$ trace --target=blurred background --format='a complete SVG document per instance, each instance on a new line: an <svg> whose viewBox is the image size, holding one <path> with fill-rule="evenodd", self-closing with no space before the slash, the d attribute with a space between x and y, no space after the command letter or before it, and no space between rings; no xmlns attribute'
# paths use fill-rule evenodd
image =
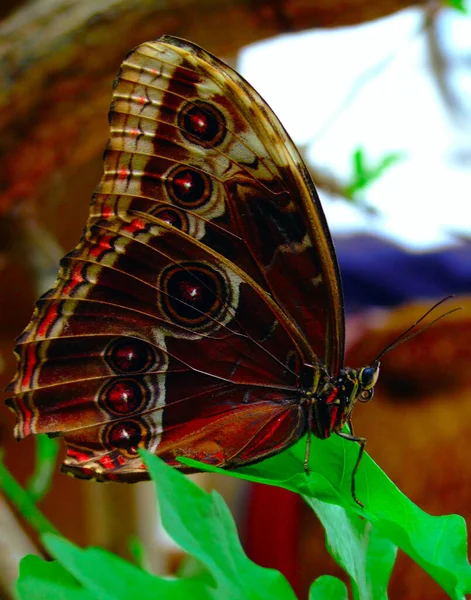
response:
<svg viewBox="0 0 471 600"><path fill-rule="evenodd" d="M28 323L36 297L52 285L61 256L76 244L87 217L89 199L102 173L101 156L108 138L107 116L113 80L124 56L133 46L166 33L194 41L235 67L266 99L303 153L318 189L336 244L345 292L349 366L367 364L393 339L444 295L457 294L447 305L464 307L385 356L374 402L355 409L355 431L368 438L368 452L411 499L430 514L458 513L471 520L471 463L467 446L471 435L471 314L471 4L457 0L421 2L402 0L268 0L250 3L239 0L169 2L101 0L77 2L35 0L2 4L0 32L0 385L3 389L14 373L13 341ZM129 558L132 535L141 538L149 563L156 572L174 572L183 556L160 529L151 484L101 486L55 474L49 492L38 505L64 535L81 545L98 544ZM323 532L310 509L293 493L219 476L202 475L197 478L203 487L220 489L234 512L246 551L254 561L283 571L300 597L306 597L311 580L324 572L346 579L325 550ZM22 553L43 552L35 536L0 495L0 596L7 598ZM35 439L17 443L12 434L14 418L0 403L0 443L6 465L23 485L35 470ZM444 598L443 591L405 555L400 554L391 581L390 598Z"/></svg>

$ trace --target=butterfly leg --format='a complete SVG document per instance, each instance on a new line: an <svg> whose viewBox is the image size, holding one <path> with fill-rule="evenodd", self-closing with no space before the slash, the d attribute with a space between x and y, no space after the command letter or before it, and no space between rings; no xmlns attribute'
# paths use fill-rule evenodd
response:
<svg viewBox="0 0 471 600"><path fill-rule="evenodd" d="M313 401L310 397L308 400L307 417L307 433L306 448L304 462L304 470L306 475L309 475L310 470L309 469L309 462L311 442L312 431L313 413Z"/></svg>
<svg viewBox="0 0 471 600"><path fill-rule="evenodd" d="M353 435L353 428L351 434L343 432L336 432L339 436L347 440L356 442L360 444L360 448L356 462L354 467L352 471L351 482L351 494L354 501L362 508L364 508L364 504L357 499L355 488L355 477L361 461L365 448L367 440L363 437L358 437Z"/></svg>
<svg viewBox="0 0 471 600"><path fill-rule="evenodd" d="M350 434L353 436L354 436L354 432L352 419L350 417L347 421L347 424L350 430Z"/></svg>

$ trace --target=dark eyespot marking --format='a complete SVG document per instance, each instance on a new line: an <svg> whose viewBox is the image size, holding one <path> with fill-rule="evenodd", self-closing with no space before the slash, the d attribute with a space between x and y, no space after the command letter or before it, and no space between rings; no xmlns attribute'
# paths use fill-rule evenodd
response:
<svg viewBox="0 0 471 600"><path fill-rule="evenodd" d="M98 398L98 402L102 409L108 413L114 415L127 415L143 411L151 400L152 396L151 391L142 381L130 378L114 379L107 383L101 390Z"/></svg>
<svg viewBox="0 0 471 600"><path fill-rule="evenodd" d="M192 209L197 208L205 204L211 198L212 192L212 186L210 177L204 172L186 167L179 167L168 175L166 182L166 187L171 200L180 207L187 209Z"/></svg>
<svg viewBox="0 0 471 600"><path fill-rule="evenodd" d="M162 272L159 286L163 292L161 301L163 310L172 322L187 327L200 327L218 317L226 304L230 301L228 297L230 292L229 287L221 272L206 264L196 263L185 263L171 266Z"/></svg>
<svg viewBox="0 0 471 600"><path fill-rule="evenodd" d="M146 372L155 365L157 358L154 348L145 341L133 338L122 337L115 340L109 345L105 353L105 359L111 369L116 373L134 374Z"/></svg>
<svg viewBox="0 0 471 600"><path fill-rule="evenodd" d="M215 106L207 102L200 101L186 103L178 114L178 125L184 137L191 142L205 146L215 146L221 143L226 134L226 123L223 115Z"/></svg>
<svg viewBox="0 0 471 600"><path fill-rule="evenodd" d="M180 210L170 207L164 207L166 206L153 210L149 213L158 218L172 226L186 233L187 233L189 229L189 225L187 215Z"/></svg>
<svg viewBox="0 0 471 600"><path fill-rule="evenodd" d="M103 436L104 445L111 450L118 449L131 458L134 458L137 454L139 447L145 447L150 439L150 433L144 423L138 420L127 420L111 424L106 427Z"/></svg>

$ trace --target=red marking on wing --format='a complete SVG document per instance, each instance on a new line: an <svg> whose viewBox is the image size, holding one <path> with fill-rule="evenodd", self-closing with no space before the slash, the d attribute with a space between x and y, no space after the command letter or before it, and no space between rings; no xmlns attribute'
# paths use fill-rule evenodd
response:
<svg viewBox="0 0 471 600"><path fill-rule="evenodd" d="M206 116L207 115L200 114L196 114L198 115L192 115L190 116L190 120L195 131L196 132L206 132L206 131L208 127L208 120Z"/></svg>
<svg viewBox="0 0 471 600"><path fill-rule="evenodd" d="M43 337L47 335L47 332L50 326L55 322L58 317L58 304L54 302L48 309L46 313L40 323L38 327L37 333L38 337Z"/></svg>
<svg viewBox="0 0 471 600"><path fill-rule="evenodd" d="M122 227L122 230L133 234L143 230L145 229L145 223L143 219L137 218L135 218L128 224Z"/></svg>
<svg viewBox="0 0 471 600"><path fill-rule="evenodd" d="M130 174L130 170L126 167L121 167L117 172L118 178L122 180L126 179L128 178Z"/></svg>
<svg viewBox="0 0 471 600"><path fill-rule="evenodd" d="M29 345L26 350L26 355L24 360L26 367L26 369L22 379L21 386L23 388L29 388L34 371L37 361L35 350L35 345Z"/></svg>
<svg viewBox="0 0 471 600"><path fill-rule="evenodd" d="M23 417L23 438L31 433L31 424L33 413L26 405L20 397L16 398L17 405L21 410Z"/></svg>
<svg viewBox="0 0 471 600"><path fill-rule="evenodd" d="M107 205L103 205L101 211L102 216L106 219L110 218L113 214L113 211L111 207Z"/></svg>
<svg viewBox="0 0 471 600"><path fill-rule="evenodd" d="M78 287L85 281L82 272L82 265L76 265L72 270L69 277L69 280L62 290L64 295L70 295L73 293L74 289Z"/></svg>
<svg viewBox="0 0 471 600"><path fill-rule="evenodd" d="M79 462L85 462L91 459L90 458L87 454L78 451L71 448L68 448L67 453L67 455L73 458Z"/></svg>
<svg viewBox="0 0 471 600"><path fill-rule="evenodd" d="M106 470L110 470L113 469L114 465L113 460L108 456L102 456L98 461Z"/></svg>
<svg viewBox="0 0 471 600"><path fill-rule="evenodd" d="M103 253L112 249L111 240L115 238L110 235L103 235L99 240L98 244L90 250L90 256L94 258L99 259Z"/></svg>

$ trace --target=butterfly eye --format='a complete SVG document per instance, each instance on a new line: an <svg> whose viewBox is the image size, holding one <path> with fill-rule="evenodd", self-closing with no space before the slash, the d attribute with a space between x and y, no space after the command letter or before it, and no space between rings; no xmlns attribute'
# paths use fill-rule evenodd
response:
<svg viewBox="0 0 471 600"><path fill-rule="evenodd" d="M372 387L373 387L376 382L378 375L378 369L373 367L367 367L362 369L359 376L360 385L367 390Z"/></svg>

